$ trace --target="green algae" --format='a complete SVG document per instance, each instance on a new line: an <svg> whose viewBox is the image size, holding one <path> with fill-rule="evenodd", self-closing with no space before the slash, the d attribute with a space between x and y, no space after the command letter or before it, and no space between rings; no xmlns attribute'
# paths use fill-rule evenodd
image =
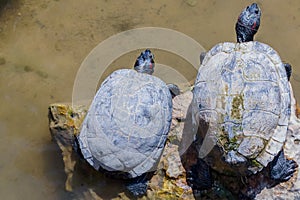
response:
<svg viewBox="0 0 300 200"><path fill-rule="evenodd" d="M244 108L243 99L243 95L238 95L240 96L235 96L233 99L232 103L231 116L234 119L238 119L239 121L242 117L242 111Z"/></svg>

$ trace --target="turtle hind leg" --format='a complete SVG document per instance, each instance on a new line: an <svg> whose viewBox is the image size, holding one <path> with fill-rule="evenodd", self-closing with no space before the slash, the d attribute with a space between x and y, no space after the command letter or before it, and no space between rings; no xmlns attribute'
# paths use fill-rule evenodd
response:
<svg viewBox="0 0 300 200"><path fill-rule="evenodd" d="M147 193L148 181L149 181L148 174L146 173L138 177L131 179L127 181L126 186L127 190L133 195L137 197L142 196Z"/></svg>
<svg viewBox="0 0 300 200"><path fill-rule="evenodd" d="M198 164L193 165L190 170L187 171L187 180L188 184L192 187L193 190L204 190L211 189L212 187L212 178L210 169L208 165L203 160L198 158L197 163Z"/></svg>
<svg viewBox="0 0 300 200"><path fill-rule="evenodd" d="M298 166L296 162L293 160L286 159L284 155L283 150L280 151L280 152L270 164L270 174L271 178L277 182L283 182L287 181L292 177Z"/></svg>

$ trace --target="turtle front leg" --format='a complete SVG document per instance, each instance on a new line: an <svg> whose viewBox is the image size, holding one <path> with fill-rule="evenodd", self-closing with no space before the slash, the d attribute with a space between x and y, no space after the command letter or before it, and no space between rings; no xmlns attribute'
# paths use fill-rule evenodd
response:
<svg viewBox="0 0 300 200"><path fill-rule="evenodd" d="M283 64L285 68L288 80L289 82L290 80L290 79L292 72L292 66L288 63L283 63Z"/></svg>
<svg viewBox="0 0 300 200"><path fill-rule="evenodd" d="M280 152L270 164L270 174L271 178L277 182L283 182L287 181L292 177L298 166L296 162L294 160L290 160L285 158L283 150L280 151Z"/></svg>
<svg viewBox="0 0 300 200"><path fill-rule="evenodd" d="M200 57L200 64L202 64L207 52L201 52Z"/></svg>
<svg viewBox="0 0 300 200"><path fill-rule="evenodd" d="M172 96L172 98L173 98L178 95L180 94L180 90L178 86L174 84L167 84L167 88L168 87L170 92Z"/></svg>
<svg viewBox="0 0 300 200"><path fill-rule="evenodd" d="M212 187L212 181L211 172L209 167L202 159L198 158L197 162L195 165L191 166L191 169L187 171L187 181L190 186L191 186L193 190L204 190L211 189Z"/></svg>

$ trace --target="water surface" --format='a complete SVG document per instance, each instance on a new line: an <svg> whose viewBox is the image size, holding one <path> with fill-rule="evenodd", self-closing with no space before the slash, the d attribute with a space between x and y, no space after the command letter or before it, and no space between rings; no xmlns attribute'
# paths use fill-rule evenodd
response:
<svg viewBox="0 0 300 200"><path fill-rule="evenodd" d="M227 41L235 41L234 26L237 16L249 1L231 0L224 1L202 0L147 0L143 1L133 0L91 0L86 3L79 0L19 0L9 4L2 9L0 19L0 130L0 154L1 158L0 167L0 193L2 199L82 199L86 180L76 180L83 185L75 188L74 195L64 191L65 175L63 169L63 164L58 147L52 142L48 129L47 108L50 103L59 102L70 102L72 98L73 83L80 64L91 50L102 41L111 36L122 31L140 27L162 27L177 30L193 38L207 49L220 42ZM262 9L262 24L255 39L270 45L277 50L283 60L291 63L293 67L292 83L296 97L300 101L300 59L298 51L300 47L300 2L296 0L275 0L271 1L257 1ZM156 60L167 65L184 71L187 64L184 60L166 52L155 50ZM110 68L131 67L138 52L133 52L115 61ZM186 71L186 78L192 80L195 76L194 72ZM101 192L101 187L109 191L109 186L99 186Z"/></svg>

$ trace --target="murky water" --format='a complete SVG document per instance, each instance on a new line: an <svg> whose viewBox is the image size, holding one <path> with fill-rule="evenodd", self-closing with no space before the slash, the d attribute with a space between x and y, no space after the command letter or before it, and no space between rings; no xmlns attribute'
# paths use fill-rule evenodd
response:
<svg viewBox="0 0 300 200"><path fill-rule="evenodd" d="M110 36L128 29L152 26L170 28L181 32L193 38L208 49L220 41L235 41L234 26L237 16L249 1L231 0L224 1L218 0L147 0L143 1L135 0L92 0L88 1L72 0L19 0L7 6L1 11L0 24L0 150L1 159L0 164L0 189L1 199L80 199L80 190L79 186L73 195L64 191L65 175L63 169L63 163L57 146L51 140L48 128L47 107L50 103L59 102L70 102L72 98L73 83L78 69L82 61L95 46ZM269 44L278 51L282 59L291 63L293 67L292 83L296 97L300 101L300 59L298 51L300 47L300 2L296 0L275 0L271 1L258 1L263 11L262 25L255 39ZM156 59L165 64L184 70L186 62L175 56L164 52L156 51ZM125 56L113 63L111 67L116 68L120 66L132 66L136 52ZM193 79L195 74L186 71L186 78Z"/></svg>

